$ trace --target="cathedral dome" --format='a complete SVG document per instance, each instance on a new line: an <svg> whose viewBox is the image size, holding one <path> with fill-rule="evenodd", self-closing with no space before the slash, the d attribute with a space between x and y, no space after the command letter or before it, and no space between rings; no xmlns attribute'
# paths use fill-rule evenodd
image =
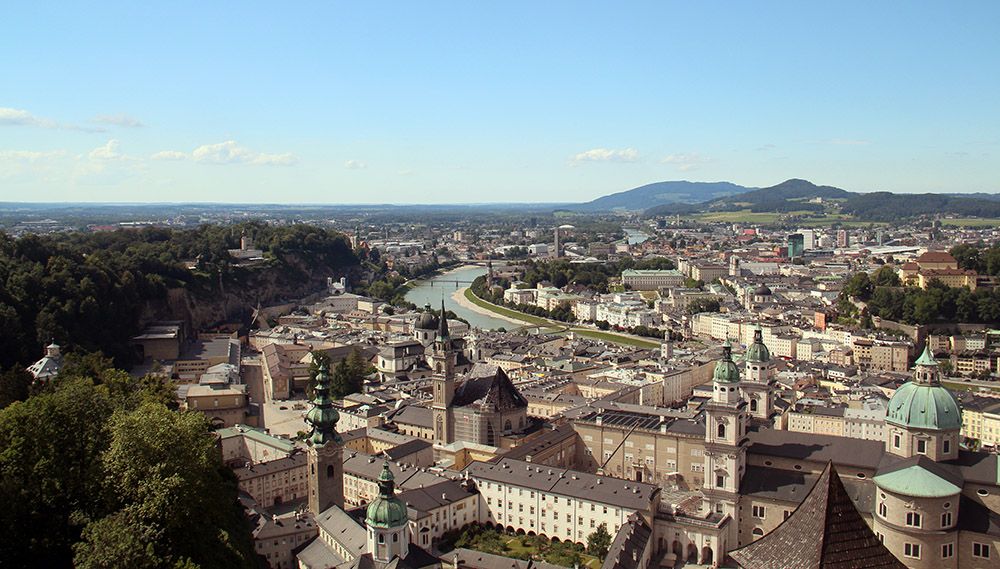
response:
<svg viewBox="0 0 1000 569"><path fill-rule="evenodd" d="M959 430L962 426L961 410L955 397L948 389L940 385L928 385L908 382L899 388L889 401L886 422L905 428L936 430Z"/></svg>
<svg viewBox="0 0 1000 569"><path fill-rule="evenodd" d="M762 284L756 288L753 292L754 296L768 296L772 295L772 291L766 284Z"/></svg>
<svg viewBox="0 0 1000 569"><path fill-rule="evenodd" d="M961 411L957 400L951 392L941 384L939 378L940 372L938 363L934 358L929 346L925 346L925 350L917 361L913 379L900 387L889 401L886 422L905 428L923 429L944 431L962 429L962 420Z"/></svg>
<svg viewBox="0 0 1000 569"><path fill-rule="evenodd" d="M366 524L370 527L385 529L399 527L406 525L408 520L407 507L405 503L394 495L394 478L389 468L389 463L385 462L381 473L378 479L380 494L368 506L366 512Z"/></svg>
<svg viewBox="0 0 1000 569"><path fill-rule="evenodd" d="M730 383L738 383L740 380L739 369L733 361L731 353L731 343L727 340L723 347L723 357L716 365L713 375L713 382Z"/></svg>
<svg viewBox="0 0 1000 569"><path fill-rule="evenodd" d="M424 311L420 314L415 323L415 328L418 329L435 331L438 327L438 319L432 312L429 303L425 307Z"/></svg>

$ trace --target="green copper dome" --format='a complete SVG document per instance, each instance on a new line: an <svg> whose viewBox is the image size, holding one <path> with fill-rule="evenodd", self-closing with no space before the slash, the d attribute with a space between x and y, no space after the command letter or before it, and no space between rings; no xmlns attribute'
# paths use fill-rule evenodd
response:
<svg viewBox="0 0 1000 569"><path fill-rule="evenodd" d="M753 343L747 348L745 356L746 361L757 363L767 363L770 359L770 352L763 342L762 337L762 331L759 325L755 327Z"/></svg>
<svg viewBox="0 0 1000 569"><path fill-rule="evenodd" d="M368 505L366 512L366 526L386 529L404 526L408 520L407 507L405 503L394 495L394 478L389 468L389 463L385 462L378 479L381 494Z"/></svg>
<svg viewBox="0 0 1000 569"><path fill-rule="evenodd" d="M951 392L940 383L940 367L927 345L923 353L917 361L913 379L900 387L889 401L886 421L894 425L917 429L940 430L960 430L962 425L961 411L957 400Z"/></svg>
<svg viewBox="0 0 1000 569"><path fill-rule="evenodd" d="M723 357L716 365L713 376L713 382L730 383L739 383L740 379L739 370L737 366L732 359L732 350L731 343L727 340L723 347Z"/></svg>
<svg viewBox="0 0 1000 569"><path fill-rule="evenodd" d="M946 388L938 384L921 384L913 382L907 382L897 390L889 402L886 423L908 428L936 430L960 430L962 425L961 411L954 395Z"/></svg>

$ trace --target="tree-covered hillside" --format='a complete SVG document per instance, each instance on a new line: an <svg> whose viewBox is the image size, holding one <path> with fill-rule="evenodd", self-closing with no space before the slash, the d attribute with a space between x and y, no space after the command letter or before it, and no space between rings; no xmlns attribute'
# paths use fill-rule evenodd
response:
<svg viewBox="0 0 1000 569"><path fill-rule="evenodd" d="M168 289L181 289L203 303L211 303L225 291L241 290L251 285L264 272L280 285L294 286L315 278L315 273L353 266L357 260L346 239L340 234L305 225L273 227L261 224L241 226L203 226L195 230L146 229L87 234L75 233L41 237L30 235L15 239L0 233L0 368L22 367L39 358L45 344L53 340L69 348L111 355L120 366L132 364L129 339L139 332L141 314L153 304L164 305ZM256 238L256 246L264 250L266 261L258 267L240 267L226 250L239 247L240 233L245 229ZM196 268L189 271L184 262L197 260Z"/></svg>

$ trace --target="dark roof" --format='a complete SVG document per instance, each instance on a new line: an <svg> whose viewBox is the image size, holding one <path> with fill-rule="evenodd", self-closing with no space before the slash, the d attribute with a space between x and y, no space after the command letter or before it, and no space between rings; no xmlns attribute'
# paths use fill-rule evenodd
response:
<svg viewBox="0 0 1000 569"><path fill-rule="evenodd" d="M566 569L561 566L542 561L530 560L522 560L509 557L462 548L458 548L443 555L442 560L451 563L457 559L461 567L469 569Z"/></svg>
<svg viewBox="0 0 1000 569"><path fill-rule="evenodd" d="M397 496L411 508L418 512L429 512L437 508L460 501L475 494L458 482L448 480L429 486L406 491Z"/></svg>
<svg viewBox="0 0 1000 569"><path fill-rule="evenodd" d="M800 504L806 497L821 475L817 474L758 466L747 466L746 471L741 481L740 494L744 496ZM849 475L841 480L858 510L867 513L872 512L874 507L875 486L869 479L856 479Z"/></svg>
<svg viewBox="0 0 1000 569"><path fill-rule="evenodd" d="M750 440L748 454L796 459L813 462L825 463L831 461L838 466L850 466L876 470L884 459L889 460L889 456L885 452L885 444L880 441L861 440L852 438L804 433L773 429L765 429L747 433Z"/></svg>
<svg viewBox="0 0 1000 569"><path fill-rule="evenodd" d="M771 569L778 567L785 569L906 569L879 540L857 510L831 461L807 496L793 514L770 533L748 545L729 553L742 569Z"/></svg>
<svg viewBox="0 0 1000 569"><path fill-rule="evenodd" d="M416 453L433 446L431 442L421 439L414 439L391 448L384 451L385 456L391 460L396 461L412 454Z"/></svg>
<svg viewBox="0 0 1000 569"><path fill-rule="evenodd" d="M455 407L475 405L497 411L502 411L527 407L528 403L513 384L507 375L501 368L497 367L493 375L468 377L457 389L453 401Z"/></svg>
<svg viewBox="0 0 1000 569"><path fill-rule="evenodd" d="M416 405L405 405L392 413L389 417L392 422L399 424L408 424L426 428L431 428L433 425L433 412L429 408Z"/></svg>
<svg viewBox="0 0 1000 569"><path fill-rule="evenodd" d="M947 463L959 467L964 479L968 482L986 485L1000 486L1000 455L989 453L960 450L958 458Z"/></svg>
<svg viewBox="0 0 1000 569"><path fill-rule="evenodd" d="M1000 514L991 510L979 502L962 494L960 501L958 526L960 530L995 536L1000 536Z"/></svg>
<svg viewBox="0 0 1000 569"><path fill-rule="evenodd" d="M643 558L645 551L653 545L652 530L641 515L634 513L628 517L627 522L620 527L602 565L602 569L633 569L638 567L638 561Z"/></svg>
<svg viewBox="0 0 1000 569"><path fill-rule="evenodd" d="M531 440L512 449L503 455L506 458L521 460L544 451L552 446L560 443L569 438L577 437L575 429L570 424L566 423L545 431L544 433Z"/></svg>

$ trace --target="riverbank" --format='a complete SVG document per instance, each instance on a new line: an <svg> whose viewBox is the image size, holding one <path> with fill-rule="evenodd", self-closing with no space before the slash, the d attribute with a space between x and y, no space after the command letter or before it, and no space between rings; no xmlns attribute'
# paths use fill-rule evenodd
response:
<svg viewBox="0 0 1000 569"><path fill-rule="evenodd" d="M451 298L457 305L482 315L500 319L509 322L518 326L526 325L526 321L515 319L508 315L485 308L475 303L467 297L467 292L471 294L469 287L464 287L452 293Z"/></svg>
<svg viewBox="0 0 1000 569"><path fill-rule="evenodd" d="M512 321L521 325L525 324L544 327L573 333L579 336L595 339L617 344L650 349L658 349L661 343L636 336L603 331L582 327L574 327L564 323L540 317L519 312L515 310L495 305L475 296L471 290L467 287L454 294L461 294L461 298L453 296L456 302L477 312L485 311L494 317Z"/></svg>

